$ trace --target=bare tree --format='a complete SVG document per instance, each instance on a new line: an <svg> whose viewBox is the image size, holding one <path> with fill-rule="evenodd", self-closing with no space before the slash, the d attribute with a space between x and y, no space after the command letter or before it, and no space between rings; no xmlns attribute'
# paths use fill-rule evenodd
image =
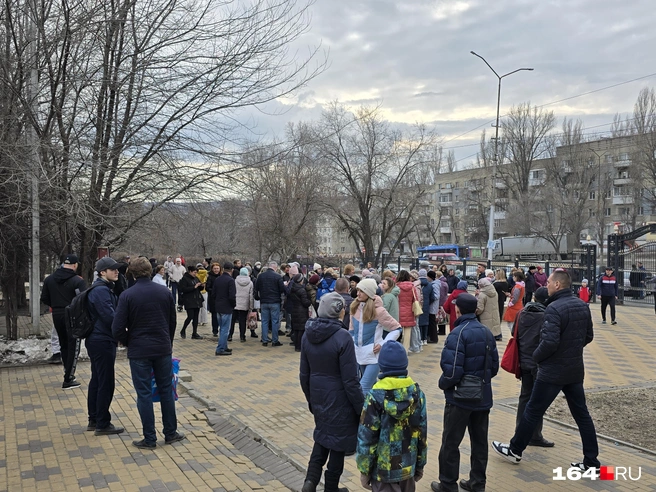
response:
<svg viewBox="0 0 656 492"><path fill-rule="evenodd" d="M636 143L636 149L631 156L632 164L630 172L637 179L633 189L641 191L636 198L641 201L645 199L650 204L652 208L656 207L656 93L653 88L643 88L639 94L634 108L631 132ZM640 203L636 203L636 208L640 206Z"/></svg>
<svg viewBox="0 0 656 492"><path fill-rule="evenodd" d="M384 249L396 250L407 235L416 206L431 189L426 183L430 174L428 167L433 161L425 154L436 143L435 138L422 126L417 126L411 134L404 134L391 128L382 118L378 108L361 108L353 114L335 102L323 115L318 131L319 157L338 193L325 201L325 206L332 211L347 230L358 248L365 248L365 261L379 262Z"/></svg>

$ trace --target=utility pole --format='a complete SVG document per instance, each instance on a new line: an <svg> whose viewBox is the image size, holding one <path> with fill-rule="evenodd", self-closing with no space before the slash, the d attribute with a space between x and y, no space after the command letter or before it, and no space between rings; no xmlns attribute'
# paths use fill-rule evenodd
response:
<svg viewBox="0 0 656 492"><path fill-rule="evenodd" d="M496 183L498 160L498 140L500 112L500 106L501 84L502 79L510 75L520 71L533 71L533 68L520 68L500 76L485 59L485 58L471 50L471 54L483 60L498 79L497 109L496 118L494 144L494 153L492 175L491 189L490 210L487 247L488 251L488 260L493 260L494 238L494 219L495 211L496 189Z"/></svg>
<svg viewBox="0 0 656 492"><path fill-rule="evenodd" d="M27 120L26 133L26 139L29 155L29 162L31 178L31 213L32 217L31 240L30 304L30 309L33 333L39 333L40 309L40 216L39 183L41 172L39 148L35 125L38 108L37 92L38 90L36 16L37 12L36 2L30 2L27 10L26 23L28 39L27 52L27 64L30 68L26 86L26 92L30 116Z"/></svg>

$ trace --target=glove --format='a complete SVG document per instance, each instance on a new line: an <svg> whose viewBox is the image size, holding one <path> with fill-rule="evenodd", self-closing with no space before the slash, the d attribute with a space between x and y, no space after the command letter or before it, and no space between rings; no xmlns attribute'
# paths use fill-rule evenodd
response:
<svg viewBox="0 0 656 492"><path fill-rule="evenodd" d="M414 477L415 481L416 482L420 481L423 477L423 469L417 468L416 468Z"/></svg>
<svg viewBox="0 0 656 492"><path fill-rule="evenodd" d="M361 484L364 488L368 490L372 490L372 487L370 483L370 476L365 474L361 473L360 478Z"/></svg>

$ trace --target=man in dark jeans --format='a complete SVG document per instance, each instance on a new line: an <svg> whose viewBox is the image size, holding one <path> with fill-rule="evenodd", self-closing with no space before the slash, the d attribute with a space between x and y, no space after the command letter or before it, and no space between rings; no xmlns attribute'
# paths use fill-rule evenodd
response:
<svg viewBox="0 0 656 492"><path fill-rule="evenodd" d="M560 268L552 273L547 282L549 296L542 325L539 344L532 357L538 365L538 371L533 390L515 434L508 444L493 440L492 447L497 453L512 463L517 464L521 461L523 452L531 440L535 429L541 421L545 412L560 392L564 393L571 413L579 429L581 437L584 457L582 462L571 462L571 467L583 472L593 467L597 472L600 465L598 458L598 445L594 424L586 406L585 395L583 387L584 373L583 348L593 340L593 325L590 311L586 303L574 296L571 290L571 279L568 273Z"/></svg>
<svg viewBox="0 0 656 492"><path fill-rule="evenodd" d="M281 297L285 290L285 286L281 275L275 272L278 266L276 261L271 261L266 271L259 274L255 285L254 296L256 300L260 300L261 308L262 345L267 346L269 341L268 339L269 329L271 330L272 342L272 346L277 347L283 345L278 341L280 322L280 317Z"/></svg>
<svg viewBox="0 0 656 492"><path fill-rule="evenodd" d="M130 362L133 384L137 394L137 406L142 423L144 438L132 444L139 448L155 448L157 440L153 407L151 373L154 373L155 381L160 394L163 429L166 444L170 444L184 439L184 435L178 432L174 398L172 391L172 342L175 334L176 322L176 309L172 294L167 288L151 281L152 268L147 258L140 257L130 263L130 269L136 280L135 285L121 294L112 326L113 337L128 347L127 356Z"/></svg>
<svg viewBox="0 0 656 492"><path fill-rule="evenodd" d="M58 335L64 367L64 379L62 389L71 389L79 387L80 383L75 380L75 369L79 352L80 342L68 334L65 321L65 309L77 294L86 289L86 284L82 278L76 274L78 259L76 255L70 254L65 257L63 265L45 279L40 299L45 304L52 308L53 323Z"/></svg>
<svg viewBox="0 0 656 492"><path fill-rule="evenodd" d="M431 489L435 492L457 492L460 460L459 446L467 429L469 431L471 446L471 468L469 479L460 481L460 487L466 490L481 491L486 489L486 471L488 456L487 439L489 423L489 413L492 406L492 393L491 380L498 372L499 360L494 337L488 328L481 324L476 317L477 299L469 294L462 294L456 299L455 310L457 318L454 329L449 333L442 352L440 364L443 372L438 384L445 394L445 404L441 447L438 455L439 471L439 482L431 482ZM454 396L454 391L465 375L476 376L483 379L482 398L479 402L459 401Z"/></svg>
<svg viewBox="0 0 656 492"><path fill-rule="evenodd" d="M605 274L599 278L597 285L597 292L598 296L601 300L601 304L602 324L606 324L606 310L609 305L610 307L611 323L613 325L617 324L616 319L616 313L615 302L618 297L618 285L617 280L613 273L613 269L611 266L607 266L605 270Z"/></svg>
<svg viewBox="0 0 656 492"><path fill-rule="evenodd" d="M117 296L112 291L114 284L118 279L118 263L110 257L105 257L97 261L95 269L98 276L89 292L87 300L89 313L94 324L92 332L85 340L85 344L91 363L91 378L88 389L88 416L89 420L87 431L95 431L95 436L104 435L119 434L123 432L123 428L114 426L111 422L110 406L112 401L115 389L115 361L117 349L117 344L112 333L112 325L118 300Z"/></svg>

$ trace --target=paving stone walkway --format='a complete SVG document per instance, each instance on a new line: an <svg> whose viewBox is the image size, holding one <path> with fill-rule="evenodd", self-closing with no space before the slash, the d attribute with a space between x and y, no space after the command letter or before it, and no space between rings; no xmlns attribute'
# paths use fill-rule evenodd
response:
<svg viewBox="0 0 656 492"><path fill-rule="evenodd" d="M77 366L81 389L66 391L61 390L61 366L46 365L0 369L0 491L121 490L131 491L200 490L299 490L312 446L313 421L298 382L298 355L291 346L264 347L255 339L233 342L234 356L214 357L215 339L211 339L209 325L200 329L205 340L176 340L173 353L182 359L181 366L193 376L177 404L179 426L189 439L172 445L163 445L163 435L156 450L141 451L131 446L132 441L140 438L140 425L127 361L121 356L117 362L117 388L112 410L115 425L126 427L126 434L97 437L86 431L86 392L90 365L84 361ZM555 449L528 449L521 464L515 467L490 452L487 491L571 490L656 491L656 457L607 440L600 440L600 459L604 465L633 467L634 473L641 467L642 475L640 481L553 481L553 469L582 458L578 432L546 421L544 434L557 443ZM586 388L629 387L656 383L656 334L653 310L645 307L618 307L618 326L601 325L597 306L593 306L595 341L586 348ZM418 483L417 491L430 491L430 480L437 480L437 455L440 443L444 397L437 387L441 344L425 346L422 354L410 355L410 373L427 395L429 426L429 460L423 481ZM514 408L520 385L511 375L501 372L493 381L495 404L490 417L489 439L508 440L514 428ZM354 458L349 456L341 484L353 491L361 490ZM466 479L469 468L469 442L466 436L461 447L461 477ZM162 429L156 406L157 428ZM185 316L179 315L180 327Z"/></svg>

